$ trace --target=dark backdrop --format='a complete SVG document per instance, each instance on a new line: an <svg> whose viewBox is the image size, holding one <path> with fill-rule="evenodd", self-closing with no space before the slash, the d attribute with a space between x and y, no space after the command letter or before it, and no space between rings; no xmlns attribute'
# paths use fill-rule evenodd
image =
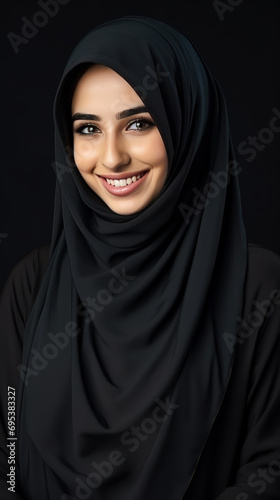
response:
<svg viewBox="0 0 280 500"><path fill-rule="evenodd" d="M70 53L78 41L97 24L122 15L140 14L158 18L169 23L183 31L194 43L223 89L227 102L236 157L242 168L239 175L245 223L249 242L257 243L280 253L280 238L279 223L280 203L279 188L280 182L279 141L280 135L279 0L227 0L223 1L195 0L160 2L145 1L137 2L119 0L113 3L88 0L42 0L16 1L12 0L1 6L3 69L1 77L1 195L0 251L1 259L1 284L12 267L23 255L39 246L50 242L53 210L55 175L51 166L54 158L52 106L57 86Z"/></svg>

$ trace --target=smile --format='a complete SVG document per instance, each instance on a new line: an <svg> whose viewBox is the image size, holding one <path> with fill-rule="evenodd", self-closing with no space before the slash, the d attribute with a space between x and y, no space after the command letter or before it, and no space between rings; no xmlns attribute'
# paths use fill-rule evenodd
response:
<svg viewBox="0 0 280 500"><path fill-rule="evenodd" d="M116 179L106 178L107 183L113 185L117 187L122 187L128 185L129 185L135 182L145 175L146 172L141 173L143 174L138 174L136 177L135 175L131 177L119 179Z"/></svg>
<svg viewBox="0 0 280 500"><path fill-rule="evenodd" d="M115 195L119 196L126 195L131 193L140 187L145 180L149 172L150 171L146 171L140 173L136 175L130 175L130 177L117 178L118 176L103 177L99 176L103 185L108 192Z"/></svg>

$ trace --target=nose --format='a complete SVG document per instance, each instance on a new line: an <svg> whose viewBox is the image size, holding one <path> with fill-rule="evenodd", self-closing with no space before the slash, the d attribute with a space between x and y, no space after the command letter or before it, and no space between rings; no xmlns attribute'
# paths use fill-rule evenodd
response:
<svg viewBox="0 0 280 500"><path fill-rule="evenodd" d="M107 135L103 142L102 146L101 155L101 164L105 167L109 169L116 169L121 166L126 165L130 163L130 156L126 145L124 140L116 134L112 133Z"/></svg>

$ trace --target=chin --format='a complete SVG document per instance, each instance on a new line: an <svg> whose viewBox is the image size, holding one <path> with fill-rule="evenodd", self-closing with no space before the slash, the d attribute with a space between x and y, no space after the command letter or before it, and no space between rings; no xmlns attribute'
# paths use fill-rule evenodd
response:
<svg viewBox="0 0 280 500"><path fill-rule="evenodd" d="M146 207L144 206L140 208L133 208L135 209L129 208L131 209L127 208L118 208L111 206L108 205L111 210L117 214L122 215L131 215L136 214L136 213L141 211L141 210Z"/></svg>
<svg viewBox="0 0 280 500"><path fill-rule="evenodd" d="M104 200L103 200L111 210L117 214L122 215L132 215L137 213L144 209L148 204L148 202L146 203L125 203L123 199L121 203L108 203Z"/></svg>

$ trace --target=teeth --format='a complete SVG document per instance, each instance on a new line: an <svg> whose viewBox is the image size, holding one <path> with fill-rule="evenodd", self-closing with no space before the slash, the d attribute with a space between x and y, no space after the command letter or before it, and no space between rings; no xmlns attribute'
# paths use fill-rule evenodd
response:
<svg viewBox="0 0 280 500"><path fill-rule="evenodd" d="M136 182L136 180L139 180L145 173L141 174L136 175L138 176L134 176L124 179L117 179L115 180L106 178L107 183L112 185L116 187L122 187L130 184Z"/></svg>

